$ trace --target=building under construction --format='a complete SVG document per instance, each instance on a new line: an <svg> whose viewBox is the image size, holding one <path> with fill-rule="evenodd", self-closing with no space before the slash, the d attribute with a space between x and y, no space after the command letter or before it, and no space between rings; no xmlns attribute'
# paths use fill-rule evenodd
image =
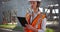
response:
<svg viewBox="0 0 60 32"><path fill-rule="evenodd" d="M0 24L4 24L9 23L13 21L15 22L17 13L17 9L15 3L14 5L13 0L0 0Z"/></svg>

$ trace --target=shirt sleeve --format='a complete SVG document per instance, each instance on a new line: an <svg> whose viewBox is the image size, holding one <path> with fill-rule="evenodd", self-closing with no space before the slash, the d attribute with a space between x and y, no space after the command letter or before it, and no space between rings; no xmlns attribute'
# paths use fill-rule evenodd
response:
<svg viewBox="0 0 60 32"><path fill-rule="evenodd" d="M42 22L42 29L39 29L38 32L45 32L46 28L46 21L47 21L45 17Z"/></svg>

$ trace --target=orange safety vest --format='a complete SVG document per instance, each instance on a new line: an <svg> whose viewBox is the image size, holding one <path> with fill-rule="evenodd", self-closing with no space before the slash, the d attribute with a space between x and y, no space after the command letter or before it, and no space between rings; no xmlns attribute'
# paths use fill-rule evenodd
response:
<svg viewBox="0 0 60 32"><path fill-rule="evenodd" d="M36 23L37 23L39 18L41 17L41 14L38 14L33 21L31 25L33 26L31 27L35 27ZM43 15L42 16L41 20L40 18L40 23L38 24L38 28L36 29L41 29L42 19L44 19L46 15L45 14ZM26 27L25 31L28 32L34 32ZM29 24L30 20L30 18L28 21Z"/></svg>

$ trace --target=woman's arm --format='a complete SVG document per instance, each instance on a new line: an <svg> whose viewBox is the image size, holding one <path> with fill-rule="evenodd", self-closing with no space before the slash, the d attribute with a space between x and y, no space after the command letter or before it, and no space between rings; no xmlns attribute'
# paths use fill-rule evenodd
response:
<svg viewBox="0 0 60 32"><path fill-rule="evenodd" d="M28 23L30 22L28 22L30 18L31 17L29 13L27 13L25 17Z"/></svg>
<svg viewBox="0 0 60 32"><path fill-rule="evenodd" d="M30 14L28 13L26 13L25 17L28 23L30 23L28 21L30 17ZM24 27L23 28L24 32L27 32L25 30L28 28Z"/></svg>
<svg viewBox="0 0 60 32"><path fill-rule="evenodd" d="M46 23L47 19L45 17L42 22L42 29L39 29L38 32L45 32L46 28Z"/></svg>

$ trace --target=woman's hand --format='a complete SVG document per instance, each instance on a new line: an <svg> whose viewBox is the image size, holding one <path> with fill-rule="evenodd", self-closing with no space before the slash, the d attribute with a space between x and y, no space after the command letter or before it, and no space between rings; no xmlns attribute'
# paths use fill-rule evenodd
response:
<svg viewBox="0 0 60 32"><path fill-rule="evenodd" d="M29 29L33 29L33 28L30 24L26 24L26 27Z"/></svg>
<svg viewBox="0 0 60 32"><path fill-rule="evenodd" d="M34 32L38 32L38 29L37 29L33 27L31 26L33 25L27 24L26 23L26 27L29 29L33 30Z"/></svg>
<svg viewBox="0 0 60 32"><path fill-rule="evenodd" d="M27 32L25 30L27 29L27 28L32 30L33 28L30 24L26 24L26 28L25 26L23 30L25 31L24 32Z"/></svg>

